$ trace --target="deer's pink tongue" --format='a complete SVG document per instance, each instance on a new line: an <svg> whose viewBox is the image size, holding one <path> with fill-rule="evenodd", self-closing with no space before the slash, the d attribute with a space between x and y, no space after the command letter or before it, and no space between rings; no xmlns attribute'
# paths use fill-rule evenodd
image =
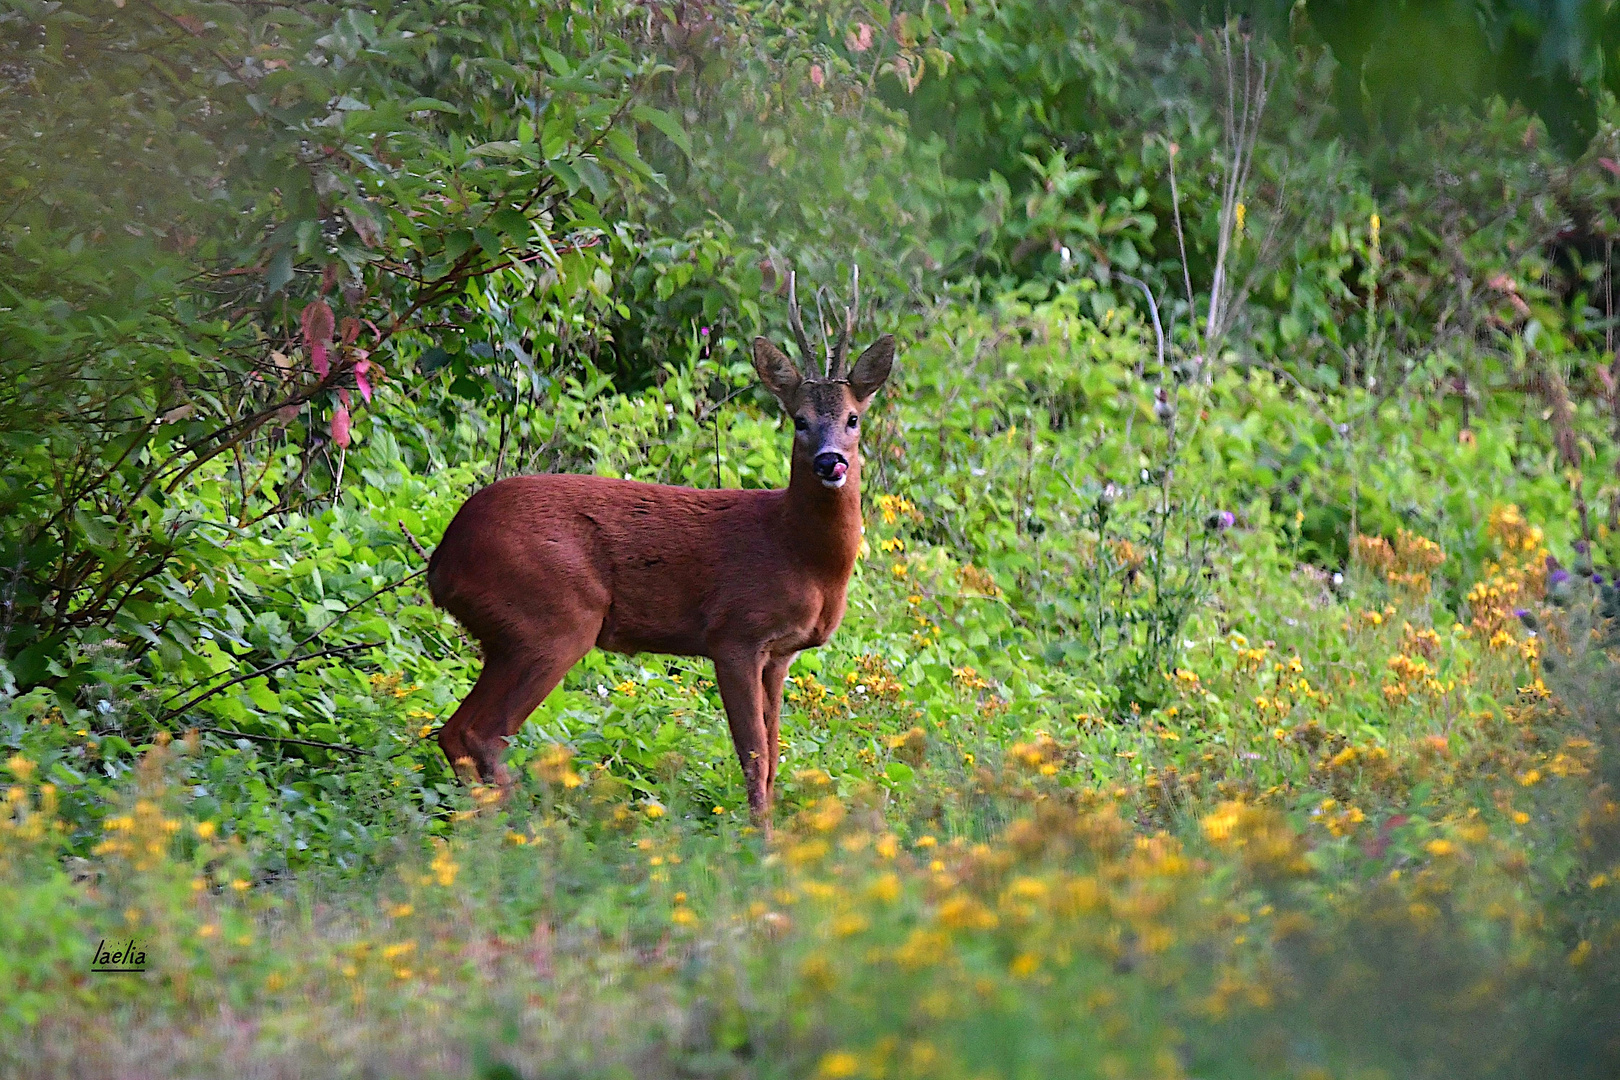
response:
<svg viewBox="0 0 1620 1080"><path fill-rule="evenodd" d="M842 461L838 461L833 467L831 471L832 475L831 478L835 480L843 478L848 470L848 465Z"/></svg>

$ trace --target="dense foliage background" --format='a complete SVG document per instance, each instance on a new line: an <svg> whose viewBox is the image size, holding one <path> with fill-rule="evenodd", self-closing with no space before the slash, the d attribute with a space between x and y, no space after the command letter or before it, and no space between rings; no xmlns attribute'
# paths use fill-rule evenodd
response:
<svg viewBox="0 0 1620 1080"><path fill-rule="evenodd" d="M1495 5L1050 3L272 2L0 0L0 755L9 785L0 826L0 1060L22 1073L467 1075L1176 1076L1609 1076L1620 1058L1619 776L1620 373L1613 277L1620 193L1614 13L1606 4ZM474 647L426 598L421 561L469 492L517 471L579 471L704 487L784 484L787 433L746 359L754 333L784 338L787 273L835 290L858 262L867 306L859 334L898 333L902 356L865 430L867 541L836 640L797 662L789 688L779 839L754 835L708 665L663 657L588 656L513 743L514 796L459 786L431 738L477 673ZM127 980L88 973L97 940L140 941L150 970Z"/></svg>

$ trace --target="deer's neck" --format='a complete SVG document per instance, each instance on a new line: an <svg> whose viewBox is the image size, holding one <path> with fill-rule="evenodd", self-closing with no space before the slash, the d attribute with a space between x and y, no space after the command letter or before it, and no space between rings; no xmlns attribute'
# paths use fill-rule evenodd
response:
<svg viewBox="0 0 1620 1080"><path fill-rule="evenodd" d="M815 475L807 457L795 452L783 505L785 534L806 563L846 581L858 555L862 529L860 494L860 463L858 454L851 463L842 486L835 489L826 487Z"/></svg>

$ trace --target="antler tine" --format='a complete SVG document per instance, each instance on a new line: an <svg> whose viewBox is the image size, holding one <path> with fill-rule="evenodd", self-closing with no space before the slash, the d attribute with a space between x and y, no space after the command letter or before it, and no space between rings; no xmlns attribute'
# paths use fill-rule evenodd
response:
<svg viewBox="0 0 1620 1080"><path fill-rule="evenodd" d="M825 378L833 378L833 344L823 305L823 297L826 292L826 287L818 287L815 295L817 307L818 325L821 332L823 348L822 360Z"/></svg>
<svg viewBox="0 0 1620 1080"><path fill-rule="evenodd" d="M859 315L859 302L858 263L852 267L852 306L846 306L844 313L844 325L833 353L829 370L829 378L844 378L848 349Z"/></svg>
<svg viewBox="0 0 1620 1080"><path fill-rule="evenodd" d="M813 352L804 328L800 309L796 294L796 271L789 271L789 322L801 354L800 368L808 375L812 373Z"/></svg>

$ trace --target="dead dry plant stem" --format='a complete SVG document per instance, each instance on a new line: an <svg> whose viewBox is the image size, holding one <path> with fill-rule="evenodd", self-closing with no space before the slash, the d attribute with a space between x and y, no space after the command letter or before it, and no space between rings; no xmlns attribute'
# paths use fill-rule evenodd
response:
<svg viewBox="0 0 1620 1080"><path fill-rule="evenodd" d="M1180 148L1173 142L1166 142L1169 159L1169 174L1172 196L1173 219L1184 282L1188 311L1189 324L1193 333L1195 350L1197 346L1197 326L1195 300L1190 275L1190 266L1188 260L1183 226L1179 209L1179 192L1176 170L1176 156Z"/></svg>
<svg viewBox="0 0 1620 1080"><path fill-rule="evenodd" d="M1229 327L1234 306L1229 274L1238 212L1251 177L1262 121L1275 74L1266 59L1254 57L1249 34L1241 35L1241 62L1234 47L1232 27L1230 23L1216 35L1226 74L1226 106L1222 113L1224 154L1218 244L1204 333L1206 351L1214 350Z"/></svg>
<svg viewBox="0 0 1620 1080"><path fill-rule="evenodd" d="M1166 354L1165 337L1158 306L1152 290L1144 280L1124 273L1118 273L1121 279L1139 288L1144 294L1148 302L1156 337L1159 374L1161 385L1164 379ZM1137 376L1141 378L1142 372L1138 364Z"/></svg>

